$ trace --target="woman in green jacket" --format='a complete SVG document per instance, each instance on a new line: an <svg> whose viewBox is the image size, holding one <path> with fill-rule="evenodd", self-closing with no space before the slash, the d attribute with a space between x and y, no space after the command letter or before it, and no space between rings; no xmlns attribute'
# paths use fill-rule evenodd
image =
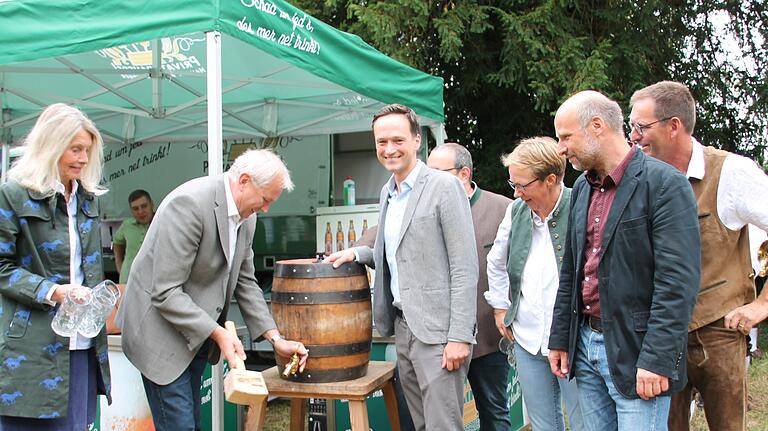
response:
<svg viewBox="0 0 768 431"><path fill-rule="evenodd" d="M566 430L561 400L565 402L571 431L583 430L582 416L579 409L576 382L558 378L551 373L548 358L548 342L553 309L558 287L560 266L563 257L570 202L571 190L564 186L565 159L558 154L557 143L549 137L535 137L522 140L510 155L503 156L502 161L509 173L509 182L517 199L509 207L487 259L489 290L484 296L495 311L496 326L504 338L507 354L516 359L516 370L520 381L523 397L531 420L533 431L548 430Z"/></svg>
<svg viewBox="0 0 768 431"><path fill-rule="evenodd" d="M63 104L54 104L44 110L26 139L24 154L8 173L9 181L0 187L0 343L0 427L3 431L20 430L85 430L95 419L97 393L109 394L109 371L105 330L92 339L79 334L63 338L52 331L51 322L68 291L79 286L95 286L103 279L98 201L95 197L107 191L99 186L102 172L102 138L93 123L79 109Z"/></svg>

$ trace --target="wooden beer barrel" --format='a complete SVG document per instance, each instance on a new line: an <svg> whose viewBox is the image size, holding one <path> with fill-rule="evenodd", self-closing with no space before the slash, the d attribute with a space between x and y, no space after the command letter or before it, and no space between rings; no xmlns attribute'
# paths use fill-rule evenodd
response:
<svg viewBox="0 0 768 431"><path fill-rule="evenodd" d="M370 289L365 267L357 263L347 263L335 269L329 263L320 263L313 259L279 260L275 266L271 299L272 314L280 332L288 339L302 342L310 352L304 371L288 377L282 375L287 360L276 355L281 377L294 381L311 383L333 382L355 379L366 375L372 340L372 314Z"/></svg>

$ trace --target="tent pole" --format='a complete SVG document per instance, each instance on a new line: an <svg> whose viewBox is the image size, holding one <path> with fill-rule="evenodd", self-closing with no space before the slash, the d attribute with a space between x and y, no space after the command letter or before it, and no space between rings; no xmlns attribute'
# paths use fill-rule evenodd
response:
<svg viewBox="0 0 768 431"><path fill-rule="evenodd" d="M222 173L223 169L222 154L222 94L221 71L221 34L217 31L206 32L207 58L207 101L208 129L208 171L209 175L216 175Z"/></svg>
<svg viewBox="0 0 768 431"><path fill-rule="evenodd" d="M0 184L5 183L7 179L7 172L9 168L10 163L9 162L9 146L6 142L2 142L1 155L2 170L2 174L0 180Z"/></svg>
<svg viewBox="0 0 768 431"><path fill-rule="evenodd" d="M208 138L208 176L220 175L223 171L222 154L222 93L221 70L221 34L217 31L208 31L206 35L207 59L206 63L207 73L207 94ZM223 393L223 365L221 361L216 365L212 366L211 407L211 431L222 431L224 414Z"/></svg>
<svg viewBox="0 0 768 431"><path fill-rule="evenodd" d="M157 39L153 39L151 42L152 56L152 68L150 72L150 76L152 81L152 113L154 118L162 118L165 114L162 107L162 46L161 41Z"/></svg>

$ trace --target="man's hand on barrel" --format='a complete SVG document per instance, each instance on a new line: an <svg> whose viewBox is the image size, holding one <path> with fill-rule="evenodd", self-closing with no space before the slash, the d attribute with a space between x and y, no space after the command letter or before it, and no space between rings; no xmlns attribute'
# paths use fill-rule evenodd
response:
<svg viewBox="0 0 768 431"><path fill-rule="evenodd" d="M224 328L218 325L209 338L216 342L222 353L229 364L236 364L236 360L235 355L239 356L244 361L246 357L243 346L240 340L237 336L232 334Z"/></svg>
<svg viewBox="0 0 768 431"><path fill-rule="evenodd" d="M325 263L332 263L334 268L338 268L340 266L345 263L352 262L356 261L356 256L354 250L350 248L333 253L326 257L323 261Z"/></svg>
<svg viewBox="0 0 768 431"><path fill-rule="evenodd" d="M298 371L300 374L304 370L309 353L309 352L301 342L287 340L280 338L274 344L274 349L279 356L290 358L296 353L299 357L299 362Z"/></svg>
<svg viewBox="0 0 768 431"><path fill-rule="evenodd" d="M445 346L441 366L449 371L458 370L462 364L469 356L471 351L468 343L449 341Z"/></svg>

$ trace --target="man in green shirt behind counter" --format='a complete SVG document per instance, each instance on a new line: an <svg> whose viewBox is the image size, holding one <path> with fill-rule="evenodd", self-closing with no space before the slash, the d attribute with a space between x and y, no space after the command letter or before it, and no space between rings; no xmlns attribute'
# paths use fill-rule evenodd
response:
<svg viewBox="0 0 768 431"><path fill-rule="evenodd" d="M151 221L154 215L154 205L148 192L139 188L130 193L128 199L131 212L133 216L125 220L114 235L112 243L116 267L119 274L119 284L126 284L132 263L140 248L143 242Z"/></svg>

